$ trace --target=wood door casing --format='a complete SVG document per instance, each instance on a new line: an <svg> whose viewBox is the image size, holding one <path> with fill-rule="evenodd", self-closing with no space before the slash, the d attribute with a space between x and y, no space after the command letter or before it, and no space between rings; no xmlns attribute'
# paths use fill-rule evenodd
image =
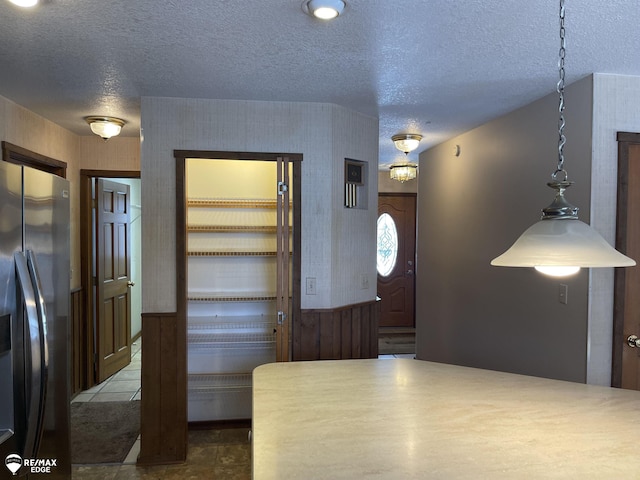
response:
<svg viewBox="0 0 640 480"><path fill-rule="evenodd" d="M377 292L381 299L379 327L415 327L415 249L416 227L416 194L380 194L378 201L378 218L384 213L389 214L396 225L398 241L398 247L396 261L392 270L387 276L377 275Z"/></svg>
<svg viewBox="0 0 640 480"><path fill-rule="evenodd" d="M612 386L636 390L640 390L640 348L632 348L627 343L627 338L631 335L640 336L640 296L636 295L640 287L640 266L617 268L615 272L613 356L612 369ZM637 261L640 261L640 134L634 133L619 132L617 137L618 141L618 194L616 240L616 248Z"/></svg>
<svg viewBox="0 0 640 480"><path fill-rule="evenodd" d="M98 384L130 363L131 329L131 301L129 288L131 259L130 254L130 193L129 186L104 179L96 179L96 336L97 358L96 372Z"/></svg>
<svg viewBox="0 0 640 480"><path fill-rule="evenodd" d="M277 239L276 246L277 263L276 288L276 306L278 319L276 327L276 361L287 361L291 360L290 335L290 325L291 321L290 310L290 295L289 280L290 276L289 217L290 194L289 169L289 158L278 156L276 162L278 187L277 188Z"/></svg>

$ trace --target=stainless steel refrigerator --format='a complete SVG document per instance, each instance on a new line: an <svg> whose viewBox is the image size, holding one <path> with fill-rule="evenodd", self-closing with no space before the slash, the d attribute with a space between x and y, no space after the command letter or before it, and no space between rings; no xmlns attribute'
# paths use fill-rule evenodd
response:
<svg viewBox="0 0 640 480"><path fill-rule="evenodd" d="M70 397L70 339L69 330L70 274L69 185L67 180L48 173L0 161L0 479L17 477L57 479L71 478L69 401Z"/></svg>

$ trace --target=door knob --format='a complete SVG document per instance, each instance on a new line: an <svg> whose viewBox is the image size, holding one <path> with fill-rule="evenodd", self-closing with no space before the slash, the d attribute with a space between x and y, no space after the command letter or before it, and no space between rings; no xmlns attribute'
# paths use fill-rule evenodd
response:
<svg viewBox="0 0 640 480"><path fill-rule="evenodd" d="M410 269L406 271L407 275L413 275L413 270Z"/></svg>
<svg viewBox="0 0 640 480"><path fill-rule="evenodd" d="M635 348L640 348L640 338L636 335L630 335L627 339L627 343L630 347Z"/></svg>
<svg viewBox="0 0 640 480"><path fill-rule="evenodd" d="M128 282L127 280L127 285L128 287L132 287L136 284L134 282L129 280Z"/></svg>

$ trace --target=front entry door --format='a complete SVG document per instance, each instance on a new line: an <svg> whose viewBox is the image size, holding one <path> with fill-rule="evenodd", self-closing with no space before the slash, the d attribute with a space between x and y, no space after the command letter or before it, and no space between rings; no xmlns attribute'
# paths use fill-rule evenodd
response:
<svg viewBox="0 0 640 480"><path fill-rule="evenodd" d="M377 243L377 292L380 298L380 327L415 327L415 244L416 194L380 194L378 201Z"/></svg>
<svg viewBox="0 0 640 480"><path fill-rule="evenodd" d="M130 363L131 327L130 269L131 263L130 238L130 186L103 179L97 179L95 191L96 195L96 226L95 237L96 259L96 300L95 304L96 316L96 338L97 360L96 371L98 384Z"/></svg>

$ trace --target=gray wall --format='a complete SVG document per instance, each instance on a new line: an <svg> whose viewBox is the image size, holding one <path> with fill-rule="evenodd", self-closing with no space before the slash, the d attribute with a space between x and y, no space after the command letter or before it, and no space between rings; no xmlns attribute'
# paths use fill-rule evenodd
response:
<svg viewBox="0 0 640 480"><path fill-rule="evenodd" d="M490 261L509 247L522 232L540 218L540 210L552 201L554 192L545 185L557 164L557 97L553 94L420 154L418 225L417 299L417 358L422 359L583 382L586 378L588 323L588 270L563 280L552 279L529 269L490 267ZM590 191L592 106L592 77L588 77L567 88L566 166L575 185L567 193L568 200L580 207L580 219L589 223ZM558 289L560 282L569 285L568 305L558 303ZM460 145L460 157L453 156L453 146Z"/></svg>

